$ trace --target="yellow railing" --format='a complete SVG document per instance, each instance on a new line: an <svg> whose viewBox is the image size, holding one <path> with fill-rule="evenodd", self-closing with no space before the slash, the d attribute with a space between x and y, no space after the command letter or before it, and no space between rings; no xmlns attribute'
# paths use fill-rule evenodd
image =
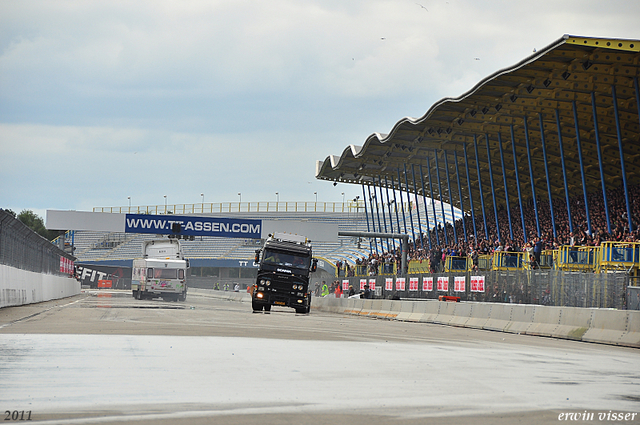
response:
<svg viewBox="0 0 640 425"><path fill-rule="evenodd" d="M478 269L481 270L492 270L493 265L493 256L491 255L479 255L478 258Z"/></svg>
<svg viewBox="0 0 640 425"><path fill-rule="evenodd" d="M464 272L472 270L473 265L471 257L446 256L445 261L445 272Z"/></svg>
<svg viewBox="0 0 640 425"><path fill-rule="evenodd" d="M556 268L565 271L595 271L597 267L597 259L599 255L600 247L587 246L583 247L573 246L561 246L556 255Z"/></svg>
<svg viewBox="0 0 640 425"><path fill-rule="evenodd" d="M596 270L599 272L614 271L621 271L626 270L637 276L640 266L640 243L622 242L603 242L600 248L596 263Z"/></svg>
<svg viewBox="0 0 640 425"><path fill-rule="evenodd" d="M509 252L499 251L494 253L493 258L493 265L492 270L500 271L511 270L522 270L525 266L525 260L526 252Z"/></svg>
<svg viewBox="0 0 640 425"><path fill-rule="evenodd" d="M430 261L427 259L423 260L413 260L409 261L408 268L408 274L421 274L430 273Z"/></svg>

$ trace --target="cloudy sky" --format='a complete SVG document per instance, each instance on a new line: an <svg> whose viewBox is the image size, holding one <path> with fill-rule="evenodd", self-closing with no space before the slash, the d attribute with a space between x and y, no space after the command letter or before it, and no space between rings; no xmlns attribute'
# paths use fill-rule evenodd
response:
<svg viewBox="0 0 640 425"><path fill-rule="evenodd" d="M315 180L315 162L340 153L350 144L361 144L373 132L387 132L404 116L419 117L440 98L459 96L489 74L512 65L565 34L640 39L640 5L639 1L543 0L493 1L471 0L321 0L65 1L1 0L0 5L0 207L14 210L31 209L43 215L46 209L90 210L94 207L131 205L157 205L187 203L212 202L238 202L269 201L300 201L317 201L338 202L361 194L361 187Z"/></svg>

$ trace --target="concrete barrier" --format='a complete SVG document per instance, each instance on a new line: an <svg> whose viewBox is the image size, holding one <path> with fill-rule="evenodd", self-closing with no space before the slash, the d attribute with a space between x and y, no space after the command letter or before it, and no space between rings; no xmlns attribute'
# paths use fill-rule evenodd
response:
<svg viewBox="0 0 640 425"><path fill-rule="evenodd" d="M582 337L582 340L592 342L619 344L628 331L628 318L627 311L607 310L596 310L593 312L591 326Z"/></svg>
<svg viewBox="0 0 640 425"><path fill-rule="evenodd" d="M389 319L392 315L393 314L397 314L391 312L392 302L391 300L381 300L380 308L376 311L371 312L369 316L379 318L385 319Z"/></svg>
<svg viewBox="0 0 640 425"><path fill-rule="evenodd" d="M382 309L383 304L385 300L377 299L373 299L375 300L371 300L371 309L369 312L368 316L370 316L376 318L378 317Z"/></svg>
<svg viewBox="0 0 640 425"><path fill-rule="evenodd" d="M504 331L509 327L511 320L512 305L510 304L494 303L491 308L490 312L489 317L483 326L483 329L497 331Z"/></svg>
<svg viewBox="0 0 640 425"><path fill-rule="evenodd" d="M69 297L80 294L81 290L81 284L75 279L68 276L62 276L38 273L19 269L4 265L0 265L0 308L4 307L24 305Z"/></svg>
<svg viewBox="0 0 640 425"><path fill-rule="evenodd" d="M577 340L581 340L583 336L590 326L592 318L593 309L589 309L572 307L562 307L560 314L560 320L558 326L553 331L551 335L552 337Z"/></svg>
<svg viewBox="0 0 640 425"><path fill-rule="evenodd" d="M440 303L438 314L433 319L433 323L440 324L448 325L451 320L453 319L456 305L458 303L450 302L439 301L439 305Z"/></svg>
<svg viewBox="0 0 640 425"><path fill-rule="evenodd" d="M374 318L389 319L426 323L433 323L523 334L619 345L640 348L640 311L633 311L513 304L465 302L461 303L441 302L433 300L419 301L339 299L332 297L313 297L312 302L312 309L340 314L355 314ZM241 302L250 301L250 294L197 289L189 289L190 293Z"/></svg>
<svg viewBox="0 0 640 425"><path fill-rule="evenodd" d="M373 304L373 300L369 299L363 299L362 301L361 299L362 306L361 311L360 309L359 315L366 316L370 315L373 310L372 306Z"/></svg>
<svg viewBox="0 0 640 425"><path fill-rule="evenodd" d="M470 319L472 312L472 308L473 304L464 302L459 302L455 303L451 303L455 305L453 317L449 322L449 325L462 327L466 327L466 322Z"/></svg>
<svg viewBox="0 0 640 425"><path fill-rule="evenodd" d="M419 321L423 323L432 323L437 316L439 312L440 306L442 303L438 301L434 300L430 300L425 302L426 303L425 312Z"/></svg>
<svg viewBox="0 0 640 425"><path fill-rule="evenodd" d="M633 347L640 347L640 311L636 310L626 310L627 318L627 332L619 339L618 344Z"/></svg>
<svg viewBox="0 0 640 425"><path fill-rule="evenodd" d="M465 326L470 328L479 329L483 329L488 320L489 320L492 308L493 303L472 303L472 311L470 316L468 320L466 321Z"/></svg>
<svg viewBox="0 0 640 425"><path fill-rule="evenodd" d="M405 301L401 302L400 310L398 314L395 318L395 320L401 321L405 321L409 318L413 311L416 302L414 301Z"/></svg>
<svg viewBox="0 0 640 425"><path fill-rule="evenodd" d="M357 315L359 314L362 308L362 304L360 300L359 299L351 298L352 299L347 299L347 306L344 312L344 313L348 314Z"/></svg>
<svg viewBox="0 0 640 425"><path fill-rule="evenodd" d="M420 322L422 318L426 312L427 302L425 301L416 301L418 302L414 302L412 313L407 317L406 321L415 322Z"/></svg>
<svg viewBox="0 0 640 425"><path fill-rule="evenodd" d="M511 311L511 321L507 328L503 329L507 332L521 334L525 333L532 324L535 311L536 307L535 305L517 304L513 304Z"/></svg>
<svg viewBox="0 0 640 425"><path fill-rule="evenodd" d="M524 334L540 336L552 336L558 326L559 327L562 307L546 306L542 309L540 305L535 311L532 323L525 332Z"/></svg>

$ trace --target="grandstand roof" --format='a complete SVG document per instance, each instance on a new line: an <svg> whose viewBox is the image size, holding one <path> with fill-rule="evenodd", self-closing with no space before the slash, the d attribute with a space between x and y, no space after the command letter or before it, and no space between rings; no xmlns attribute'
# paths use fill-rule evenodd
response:
<svg viewBox="0 0 640 425"><path fill-rule="evenodd" d="M333 181L369 185L384 185L384 178L397 189L422 194L420 166L423 171L425 195L429 195L428 174L432 174L435 192L438 175L443 182L442 201L449 201L447 177L451 178L451 193L454 206L460 206L456 176L456 154L463 196L464 210L469 210L465 152L466 146L471 190L476 210L480 203L475 140L484 197L491 196L490 170L494 176L497 205L505 204L504 187L502 176L503 158L510 203L517 204L516 175L513 153L514 148L523 199L530 199L532 195L528 150L531 154L531 168L537 197L547 193L545 157L550 177L550 191L554 197L565 197L562 175L566 175L570 197L583 193L580 168L584 169L587 192L602 190L597 146L598 134L603 164L604 179L609 189L622 185L621 162L613 96L617 96L617 107L626 176L630 185L640 183L640 126L638 84L640 61L640 40L607 39L565 35L558 40L512 66L498 71L479 82L475 87L457 98L445 98L437 102L419 119L404 118L397 122L389 134L374 133L366 139L362 146L349 145L340 156L330 156L316 164L316 178ZM581 168L575 129L579 130L583 161ZM595 100L598 126L594 125L594 110L591 99ZM561 149L563 149L566 174L562 169ZM527 150L526 134L531 145Z"/></svg>

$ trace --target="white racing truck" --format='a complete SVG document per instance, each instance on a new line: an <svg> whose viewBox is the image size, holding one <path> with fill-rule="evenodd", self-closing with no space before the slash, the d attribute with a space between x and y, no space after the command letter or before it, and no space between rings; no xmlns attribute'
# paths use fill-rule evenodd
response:
<svg viewBox="0 0 640 425"><path fill-rule="evenodd" d="M177 239L163 239L143 242L142 250L143 258L133 260L131 289L135 299L149 299L159 297L166 301L185 301L187 293L187 286L186 277L190 262L184 258L180 244Z"/></svg>

